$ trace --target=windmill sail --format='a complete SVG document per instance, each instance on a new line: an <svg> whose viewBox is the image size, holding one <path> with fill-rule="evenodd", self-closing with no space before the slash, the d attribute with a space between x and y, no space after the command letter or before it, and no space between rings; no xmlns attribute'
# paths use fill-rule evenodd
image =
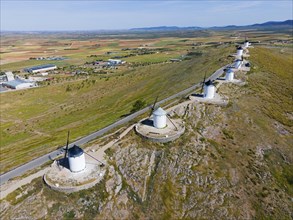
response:
<svg viewBox="0 0 293 220"><path fill-rule="evenodd" d="M70 133L69 129L68 131L67 140L65 152L64 158L66 158L68 153L69 139Z"/></svg>
<svg viewBox="0 0 293 220"><path fill-rule="evenodd" d="M178 129L174 122L172 121L168 114L166 116L169 121L171 122L174 127L175 127L176 131L178 131Z"/></svg>
<svg viewBox="0 0 293 220"><path fill-rule="evenodd" d="M149 115L149 117L150 117L155 109L155 106L158 100L158 96L157 96L152 107L151 106L151 111Z"/></svg>
<svg viewBox="0 0 293 220"><path fill-rule="evenodd" d="M199 93L203 93L204 86L206 78L206 72L202 83L201 92Z"/></svg>

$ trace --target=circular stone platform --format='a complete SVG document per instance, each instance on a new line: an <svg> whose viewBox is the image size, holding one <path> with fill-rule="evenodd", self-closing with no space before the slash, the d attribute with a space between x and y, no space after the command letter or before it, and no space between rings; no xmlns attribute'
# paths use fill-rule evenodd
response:
<svg viewBox="0 0 293 220"><path fill-rule="evenodd" d="M185 129L184 122L180 119L171 119L175 126L171 123L169 119L167 119L167 126L164 128L159 129L154 127L153 124L153 118L148 118L150 119L144 119L138 123L137 123L135 127L135 131L142 137L152 141L157 142L164 143L172 141L178 138L184 133ZM177 129L175 127L176 125Z"/></svg>
<svg viewBox="0 0 293 220"><path fill-rule="evenodd" d="M226 106L228 103L228 99L227 97L223 97L221 96L217 93L216 92L214 98L210 99L204 98L202 94L193 94L189 96L189 99L193 101L198 102L210 104L213 104L222 106Z"/></svg>
<svg viewBox="0 0 293 220"><path fill-rule="evenodd" d="M54 161L49 170L44 176L44 182L51 188L58 191L69 193L74 192L92 187L102 180L105 172L105 168L101 168L100 165L92 163L86 163L86 168L82 171L76 173L72 172L67 168L69 166L64 165L64 159L60 159L62 160Z"/></svg>

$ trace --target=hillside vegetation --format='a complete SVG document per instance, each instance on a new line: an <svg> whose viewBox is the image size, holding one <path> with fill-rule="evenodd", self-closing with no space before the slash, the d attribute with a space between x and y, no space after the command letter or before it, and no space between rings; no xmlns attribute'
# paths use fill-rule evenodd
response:
<svg viewBox="0 0 293 220"><path fill-rule="evenodd" d="M293 114L292 95L293 91L292 82L292 51L288 49L287 54L281 53L279 49L272 49L257 47L250 50L251 55L252 71L246 74L242 72L237 73L236 77L246 81L247 85L241 86L230 84L223 84L217 92L229 97L229 104L225 107L194 103L185 109L176 110L178 117L184 118L186 125L186 133L176 141L166 144L157 144L143 140L133 132L125 137L107 152L109 168L103 181L91 189L68 195L51 191L45 186L40 178L35 180L34 183L9 195L7 199L1 202L2 209L1 216L5 219L22 217L33 218L55 218L72 219L77 218L94 219L202 219L292 219L293 213L293 171L292 138L293 130L292 126Z"/></svg>

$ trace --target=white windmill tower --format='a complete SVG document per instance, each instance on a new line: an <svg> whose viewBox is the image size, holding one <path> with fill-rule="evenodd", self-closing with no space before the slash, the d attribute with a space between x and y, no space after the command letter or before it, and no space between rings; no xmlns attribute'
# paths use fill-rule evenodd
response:
<svg viewBox="0 0 293 220"><path fill-rule="evenodd" d="M249 47L250 44L248 40L247 39L244 43L244 47L246 48Z"/></svg>
<svg viewBox="0 0 293 220"><path fill-rule="evenodd" d="M204 98L209 99L210 99L214 98L216 89L214 83L210 80L206 82L205 81L204 88Z"/></svg>
<svg viewBox="0 0 293 220"><path fill-rule="evenodd" d="M214 98L216 89L214 83L210 80L209 79L206 83L206 76L205 74L204 79L202 82L201 94L203 94L203 98L207 99L211 99Z"/></svg>
<svg viewBox="0 0 293 220"><path fill-rule="evenodd" d="M166 111L165 111L160 107L158 107L155 111L156 102L157 104L158 97L156 97L156 99L151 109L151 111L149 117L153 116L153 126L158 129L161 129L166 127L167 125L167 119L173 124L177 131L177 127L176 126L168 115Z"/></svg>
<svg viewBox="0 0 293 220"><path fill-rule="evenodd" d="M73 147L68 150L68 157L69 167L71 172L79 172L85 169L86 168L85 157L83 149L82 149L76 145L73 146Z"/></svg>
<svg viewBox="0 0 293 220"><path fill-rule="evenodd" d="M240 69L244 62L244 59L242 55L241 57L234 60L233 68L234 67L236 69Z"/></svg>
<svg viewBox="0 0 293 220"><path fill-rule="evenodd" d="M234 73L232 69L230 68L229 68L224 72L226 72L225 76L225 80L228 81L233 81L234 77Z"/></svg>
<svg viewBox="0 0 293 220"><path fill-rule="evenodd" d="M248 48L251 44L250 42L249 44L249 40L248 42L246 35L245 37L245 41L243 45L244 48Z"/></svg>
<svg viewBox="0 0 293 220"><path fill-rule="evenodd" d="M167 112L165 111L160 107L158 108L152 113L153 115L153 123L154 127L159 128L157 129L164 128L165 128L167 124Z"/></svg>
<svg viewBox="0 0 293 220"><path fill-rule="evenodd" d="M243 54L243 49L240 45L238 48L237 46L237 54L235 54L239 57L241 57Z"/></svg>
<svg viewBox="0 0 293 220"><path fill-rule="evenodd" d="M71 172L78 172L83 171L86 167L85 159L85 155L83 149L82 149L76 145L75 145L69 149L68 150L69 140L69 136L70 132L68 130L68 135L67 142L66 146L64 159L68 161L69 168Z"/></svg>

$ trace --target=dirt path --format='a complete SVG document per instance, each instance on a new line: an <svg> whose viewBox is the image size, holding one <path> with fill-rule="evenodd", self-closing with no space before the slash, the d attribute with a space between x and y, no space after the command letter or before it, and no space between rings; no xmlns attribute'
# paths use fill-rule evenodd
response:
<svg viewBox="0 0 293 220"><path fill-rule="evenodd" d="M35 173L20 180L15 180L9 183L9 182L6 183L0 186L0 199L2 199L6 197L7 195L24 185L28 184L34 179L44 175L44 174L48 171L49 167L46 168L41 170Z"/></svg>
<svg viewBox="0 0 293 220"><path fill-rule="evenodd" d="M134 128L135 124L127 128L126 130L122 132L118 138L111 141L95 152L88 152L89 155L97 159L105 164L106 162L104 155L105 157L105 151L109 148L111 147L122 138L126 135ZM92 158L88 157L89 160L93 160ZM87 159L87 154L86 157Z"/></svg>

